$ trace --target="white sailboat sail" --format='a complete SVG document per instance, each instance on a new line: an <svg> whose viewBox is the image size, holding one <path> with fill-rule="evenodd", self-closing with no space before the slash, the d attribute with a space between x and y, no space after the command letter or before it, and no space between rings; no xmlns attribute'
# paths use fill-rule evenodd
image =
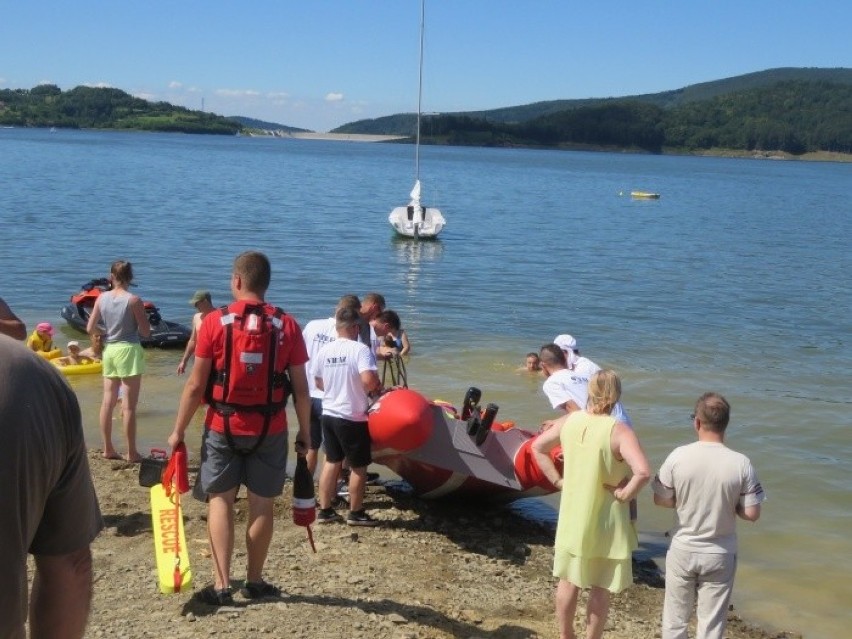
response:
<svg viewBox="0 0 852 639"><path fill-rule="evenodd" d="M435 238L447 223L439 209L432 207L424 207L421 202L420 161L420 143L423 65L423 52L425 17L425 0L421 0L420 33L419 74L417 114L415 149L415 183L410 194L411 199L408 205L394 208L390 214L388 219L395 231L401 236L419 239Z"/></svg>
<svg viewBox="0 0 852 639"><path fill-rule="evenodd" d="M416 180L411 192L410 191L411 204L418 206L420 205L421 191L421 184L419 179Z"/></svg>

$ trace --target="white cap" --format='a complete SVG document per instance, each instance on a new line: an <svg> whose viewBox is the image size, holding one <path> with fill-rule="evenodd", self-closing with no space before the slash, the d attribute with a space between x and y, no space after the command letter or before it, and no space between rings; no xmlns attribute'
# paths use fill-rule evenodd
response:
<svg viewBox="0 0 852 639"><path fill-rule="evenodd" d="M69 349L70 348L73 346L79 347L80 346L79 341L74 340L70 340L67 345Z"/></svg>
<svg viewBox="0 0 852 639"><path fill-rule="evenodd" d="M572 336L568 334L560 334L554 338L553 342L558 346L564 351L573 351L578 349L577 340Z"/></svg>

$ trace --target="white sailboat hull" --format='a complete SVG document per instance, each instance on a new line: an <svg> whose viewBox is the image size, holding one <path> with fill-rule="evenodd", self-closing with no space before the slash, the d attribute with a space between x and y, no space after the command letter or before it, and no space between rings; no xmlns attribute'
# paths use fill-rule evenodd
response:
<svg viewBox="0 0 852 639"><path fill-rule="evenodd" d="M396 233L405 237L424 239L434 238L439 234L445 225L446 221L439 209L411 204L394 208L388 218Z"/></svg>

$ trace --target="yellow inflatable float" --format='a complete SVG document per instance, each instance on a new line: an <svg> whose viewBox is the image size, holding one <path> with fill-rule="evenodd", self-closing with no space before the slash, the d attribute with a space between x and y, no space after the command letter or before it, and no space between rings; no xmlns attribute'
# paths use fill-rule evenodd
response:
<svg viewBox="0 0 852 639"><path fill-rule="evenodd" d="M61 373L68 376L87 374L100 374L102 371L102 361L94 361L89 363L79 364L74 364L60 365L55 359L51 361Z"/></svg>

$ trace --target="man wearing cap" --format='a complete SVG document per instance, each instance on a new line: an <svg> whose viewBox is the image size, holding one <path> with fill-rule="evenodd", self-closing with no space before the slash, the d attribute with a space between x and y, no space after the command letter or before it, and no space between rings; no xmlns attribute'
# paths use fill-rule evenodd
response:
<svg viewBox="0 0 852 639"><path fill-rule="evenodd" d="M197 340L197 336L198 330L204 317L214 309L209 291L205 290L197 290L188 302L198 310L193 317L191 335L183 355L177 367L177 372L179 375L184 373L189 359L194 353Z"/></svg>
<svg viewBox="0 0 852 639"><path fill-rule="evenodd" d="M576 338L568 334L560 334L552 341L565 353L567 369L575 371L589 378L596 372L602 368L587 358L580 355Z"/></svg>
<svg viewBox="0 0 852 639"><path fill-rule="evenodd" d="M52 337L54 333L54 327L48 322L42 322L36 325L35 331L31 334L27 340L27 345L33 352L50 352L53 348Z"/></svg>
<svg viewBox="0 0 852 639"><path fill-rule="evenodd" d="M565 353L566 367L573 372L575 378L585 380L579 395L583 400L578 408L585 408L586 403L588 382L595 373L601 370L601 367L591 360L581 355L578 346L576 338L568 334L561 334L554 338L554 343ZM615 405L610 415L632 427L632 421L620 400Z"/></svg>

